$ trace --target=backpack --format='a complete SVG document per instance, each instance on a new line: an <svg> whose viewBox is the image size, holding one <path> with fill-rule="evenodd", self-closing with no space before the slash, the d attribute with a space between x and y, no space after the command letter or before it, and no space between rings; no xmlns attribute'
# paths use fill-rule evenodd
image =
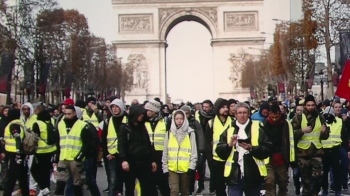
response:
<svg viewBox="0 0 350 196"><path fill-rule="evenodd" d="M27 155L33 155L36 151L37 150L39 137L37 137L35 133L31 130L29 130L26 128L24 128L24 138L22 142L22 146L23 152Z"/></svg>
<svg viewBox="0 0 350 196"><path fill-rule="evenodd" d="M52 123L45 121L45 122L47 126L47 141L44 142L48 145L53 145L57 143L58 141L59 136L58 132L52 124Z"/></svg>

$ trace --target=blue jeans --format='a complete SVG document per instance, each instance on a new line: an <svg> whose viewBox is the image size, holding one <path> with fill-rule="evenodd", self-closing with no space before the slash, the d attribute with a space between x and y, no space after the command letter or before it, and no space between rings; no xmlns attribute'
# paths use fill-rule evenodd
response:
<svg viewBox="0 0 350 196"><path fill-rule="evenodd" d="M349 161L347 152L345 148L341 147L340 148L341 163L340 182L343 188L345 188L349 185L347 185L348 181L348 169ZM334 189L333 172L331 168L330 175L330 183L331 189Z"/></svg>
<svg viewBox="0 0 350 196"><path fill-rule="evenodd" d="M295 167L294 169L293 167L293 177L294 185L296 189L300 189L301 187L300 179L301 175L300 176L300 171L299 167Z"/></svg>
<svg viewBox="0 0 350 196"><path fill-rule="evenodd" d="M237 185L228 185L228 196L243 196L243 192L248 196L260 196L260 184L259 184L256 186L252 187L248 187L244 186L244 179L245 178L241 179Z"/></svg>
<svg viewBox="0 0 350 196"><path fill-rule="evenodd" d="M120 160L116 157L116 158L109 160L108 161L109 183L110 182L109 192L108 195L111 196L115 196L118 192L123 193L123 174Z"/></svg>
<svg viewBox="0 0 350 196"><path fill-rule="evenodd" d="M85 159L84 164L85 177L85 181L88 187L91 194L91 195L96 196L101 196L101 194L97 185L96 181L97 163L97 158L93 156L90 157Z"/></svg>
<svg viewBox="0 0 350 196"><path fill-rule="evenodd" d="M65 196L74 196L73 187L73 179L71 175L70 176L67 181L66 183L65 192Z"/></svg>

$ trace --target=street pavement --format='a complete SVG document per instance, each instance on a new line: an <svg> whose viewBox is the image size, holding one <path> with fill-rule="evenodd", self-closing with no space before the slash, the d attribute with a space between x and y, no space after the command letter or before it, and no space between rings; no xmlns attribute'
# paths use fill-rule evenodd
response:
<svg viewBox="0 0 350 196"><path fill-rule="evenodd" d="M105 171L103 167L99 167L101 168L98 168L97 178L97 182L100 190L101 192L107 187L107 183L106 178ZM292 178L290 178L289 191L289 196L295 196L295 187L294 189ZM205 183L205 189L202 194L196 194L199 196L209 196L209 183L207 180ZM84 186L84 196L92 196L89 191L88 191L86 186ZM342 195L345 196L350 196L350 192L349 190L347 191L342 191ZM109 194L105 193L102 193L102 195L106 196ZM330 193L329 196L333 196L334 194L335 193ZM54 190L54 185L53 183L51 189ZM4 192L0 191L0 195L4 194L2 193ZM53 195L53 193L50 194Z"/></svg>

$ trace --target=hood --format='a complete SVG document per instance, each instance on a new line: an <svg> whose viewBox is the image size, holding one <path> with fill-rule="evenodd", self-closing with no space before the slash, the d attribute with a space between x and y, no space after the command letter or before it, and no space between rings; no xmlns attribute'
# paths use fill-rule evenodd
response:
<svg viewBox="0 0 350 196"><path fill-rule="evenodd" d="M30 116L28 117L31 117L34 113L34 109L32 104L28 102L24 103L21 107L20 112L21 117L23 115L22 112L23 107L26 106L30 108Z"/></svg>
<svg viewBox="0 0 350 196"><path fill-rule="evenodd" d="M74 106L77 118L80 119L82 119L82 113L83 113L81 109L79 108L81 107L75 106Z"/></svg>
<svg viewBox="0 0 350 196"><path fill-rule="evenodd" d="M219 111L223 106L228 104L228 101L225 99L219 98L215 101L214 108L214 113L215 115L219 115Z"/></svg>
<svg viewBox="0 0 350 196"><path fill-rule="evenodd" d="M12 109L10 108L12 107L7 105L3 107L3 110L6 109ZM6 118L3 114L3 112L0 114L0 117L5 118Z"/></svg>
<svg viewBox="0 0 350 196"><path fill-rule="evenodd" d="M268 109L266 110L270 111L270 106L268 102L265 102L261 104L259 110L259 114L262 115L262 110L264 109Z"/></svg>
<svg viewBox="0 0 350 196"><path fill-rule="evenodd" d="M109 109L112 115L118 117L122 116L124 113L124 105L122 101L119 99L117 98L113 100L110 104ZM112 105L117 105L119 107L121 111L119 115L113 115L112 108L111 110Z"/></svg>
<svg viewBox="0 0 350 196"><path fill-rule="evenodd" d="M189 129L189 123L187 117L186 119L186 115L184 111L180 109L180 110L173 111L175 112L173 113L174 115L171 121L171 130L174 131L172 130L182 129L184 131L188 131L189 133L193 131L193 129ZM184 122L181 127L176 127L175 120L175 114L177 113L179 112L183 113L183 114L185 118L184 117Z"/></svg>
<svg viewBox="0 0 350 196"><path fill-rule="evenodd" d="M9 122L13 120L20 119L20 110L18 109L9 109L8 114L8 118Z"/></svg>
<svg viewBox="0 0 350 196"><path fill-rule="evenodd" d="M37 120L46 121L50 121L51 117L49 111L47 110L46 110L39 112L37 115Z"/></svg>
<svg viewBox="0 0 350 196"><path fill-rule="evenodd" d="M129 125L133 125L134 123L137 119L137 118L140 114L144 114L146 117L146 109L141 105L132 105L129 110L129 114L128 123Z"/></svg>

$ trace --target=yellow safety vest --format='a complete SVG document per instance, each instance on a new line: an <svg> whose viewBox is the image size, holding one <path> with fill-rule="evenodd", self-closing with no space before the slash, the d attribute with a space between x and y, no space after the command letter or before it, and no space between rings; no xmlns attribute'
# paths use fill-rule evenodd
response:
<svg viewBox="0 0 350 196"><path fill-rule="evenodd" d="M36 153L41 154L49 153L53 152L57 150L56 145L48 145L47 143L48 135L47 124L44 122L39 120L36 122L39 127L40 133L40 138L42 138L38 140L38 145Z"/></svg>
<svg viewBox="0 0 350 196"><path fill-rule="evenodd" d="M58 127L60 138L60 156L59 160L73 160L77 156L80 151L82 147L81 133L83 129L87 126L86 122L83 121L78 119L74 124L69 133L67 133L65 121L60 121L58 125Z"/></svg>
<svg viewBox="0 0 350 196"><path fill-rule="evenodd" d="M128 123L128 119L127 116L124 116L122 122L122 123L127 124Z"/></svg>
<svg viewBox="0 0 350 196"><path fill-rule="evenodd" d="M15 152L17 151L16 146L16 142L14 137L12 136L10 128L11 125L15 124L19 125L21 130L20 131L20 135L21 141L24 137L24 130L23 121L18 119L12 121L5 127L4 136L5 146L5 150L8 152Z"/></svg>
<svg viewBox="0 0 350 196"><path fill-rule="evenodd" d="M195 120L197 120L200 124L200 117L199 110L195 112Z"/></svg>
<svg viewBox="0 0 350 196"><path fill-rule="evenodd" d="M297 145L297 147L305 150L309 148L312 142L314 144L317 149L321 149L322 147L320 140L321 126L322 128L321 122L319 116L318 116L315 122L315 125L311 133L304 133ZM303 112L302 116L301 129L306 128L308 122L305 114Z"/></svg>
<svg viewBox="0 0 350 196"><path fill-rule="evenodd" d="M215 150L219 142L220 136L226 129L231 127L232 119L229 117L228 116L225 123L224 126L218 116L214 116L216 117L214 119L209 121L209 125L211 123L213 123L213 144L212 142L213 148L212 152L213 154L213 159L217 161L224 162L225 160L220 159ZM215 120L214 121L214 122L211 121Z"/></svg>
<svg viewBox="0 0 350 196"><path fill-rule="evenodd" d="M169 171L176 172L187 172L189 168L190 164L191 149L191 145L190 136L187 134L183 140L180 145L179 145L177 140L173 133L169 130L168 150L168 160L167 162Z"/></svg>
<svg viewBox="0 0 350 196"><path fill-rule="evenodd" d="M51 119L51 123L54 127L56 124L56 118L55 120L52 116Z"/></svg>
<svg viewBox="0 0 350 196"><path fill-rule="evenodd" d="M252 121L251 132L251 142L253 147L255 146L259 146L259 121ZM234 162L234 152L236 151L236 147L232 147L232 150L225 164L224 175L225 177L229 177L230 173L231 173L232 165ZM253 157L254 160L256 164L257 165L261 176L267 176L267 170L264 160L256 159L258 158ZM230 135L231 136L232 136L234 132L234 127L230 127L227 132L227 143L230 143L231 139Z"/></svg>
<svg viewBox="0 0 350 196"><path fill-rule="evenodd" d="M91 118L88 114L86 110L87 109L82 108L81 111L82 109L82 116L83 120L89 122L94 125L96 129L98 129L99 123L98 119L95 113L92 113Z"/></svg>
<svg viewBox="0 0 350 196"><path fill-rule="evenodd" d="M153 131L150 122L146 122L145 125L148 132L151 143L153 144L156 151L163 151L164 147L164 139L166 135L166 124L164 118L160 120L159 120L155 128L154 133Z"/></svg>
<svg viewBox="0 0 350 196"><path fill-rule="evenodd" d="M107 132L107 147L109 154L114 154L118 153L118 139L117 132L114 126L112 118L113 118L112 116L109 120Z"/></svg>
<svg viewBox="0 0 350 196"><path fill-rule="evenodd" d="M33 125L37 120L37 115L34 114L28 118L25 122L25 125L26 129L32 130L33 126Z"/></svg>
<svg viewBox="0 0 350 196"><path fill-rule="evenodd" d="M342 128L343 122L341 118L336 117L336 122L334 122L331 124L326 124L326 126L330 128L330 132L329 137L327 140L321 140L321 141L323 148L330 148L341 145L342 142L341 135Z"/></svg>
<svg viewBox="0 0 350 196"><path fill-rule="evenodd" d="M290 122L291 121L286 120L287 124L288 122L289 129L289 133L290 149L289 153L290 160L288 161L293 162L295 161L295 152L294 135L294 131L292 126ZM270 162L270 158L266 158L268 159L265 159L265 164L268 164Z"/></svg>

